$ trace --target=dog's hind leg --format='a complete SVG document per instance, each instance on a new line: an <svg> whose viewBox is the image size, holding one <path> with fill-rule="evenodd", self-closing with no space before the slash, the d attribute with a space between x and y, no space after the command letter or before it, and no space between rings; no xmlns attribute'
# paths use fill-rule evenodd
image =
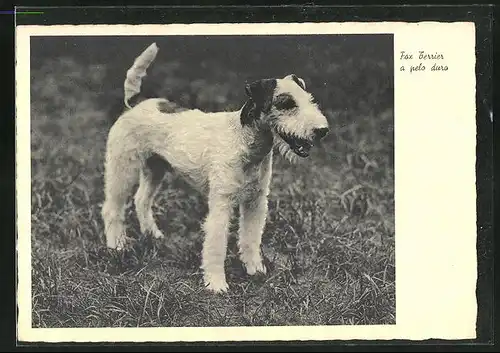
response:
<svg viewBox="0 0 500 353"><path fill-rule="evenodd" d="M138 160L130 157L125 154L118 157L108 153L105 168L105 199L102 210L107 247L113 249L122 250L126 242L125 210L128 198L132 193L133 188L136 184L139 176L140 164Z"/></svg>
<svg viewBox="0 0 500 353"><path fill-rule="evenodd" d="M140 226L141 232L145 235L151 235L155 238L162 238L165 236L158 228L153 216L152 208L155 197L160 187L167 168L167 163L163 161L160 157L154 156L148 159L140 172L140 183L134 198L135 206Z"/></svg>

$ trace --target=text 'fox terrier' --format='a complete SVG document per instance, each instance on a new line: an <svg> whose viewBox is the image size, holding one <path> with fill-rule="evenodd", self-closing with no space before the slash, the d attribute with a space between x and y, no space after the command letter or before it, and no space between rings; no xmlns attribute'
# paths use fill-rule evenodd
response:
<svg viewBox="0 0 500 353"><path fill-rule="evenodd" d="M238 241L240 258L249 275L266 272L261 256L260 247L268 209L268 197L272 170L273 148L289 160L308 157L311 147L328 133L328 122L306 90L304 81L293 74L280 79L263 79L244 86L248 100L239 111L208 113L196 109L190 110L180 108L168 100L159 98L149 98L131 107L128 101L139 93L142 78L159 50L154 42L138 57L128 71L124 86L126 110L113 125L108 135L105 165L105 201L102 209L107 247L120 250L126 245L125 224L125 206L134 186L139 184L134 201L141 232L160 239L164 236L155 223L152 211L153 200L167 170L176 171L201 192L206 193L209 211L203 224L204 238L201 264L205 286L216 293L228 290L224 266L230 221L234 205L240 209Z"/></svg>

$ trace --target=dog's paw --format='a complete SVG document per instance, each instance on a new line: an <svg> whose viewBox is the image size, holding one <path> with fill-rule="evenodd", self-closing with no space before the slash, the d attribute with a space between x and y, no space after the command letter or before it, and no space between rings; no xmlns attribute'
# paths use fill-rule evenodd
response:
<svg viewBox="0 0 500 353"><path fill-rule="evenodd" d="M146 237L151 237L155 239L163 239L164 235L162 231L153 223L154 224L148 224L147 226L141 225L140 229L142 234Z"/></svg>
<svg viewBox="0 0 500 353"><path fill-rule="evenodd" d="M252 261L248 261L248 262L244 264L246 269L247 274L252 276L253 275L258 274L256 273L266 274L267 271L261 259L257 259L259 260Z"/></svg>
<svg viewBox="0 0 500 353"><path fill-rule="evenodd" d="M212 283L214 282L208 283L205 288L211 292L218 294L227 292L229 287L226 281L224 281L224 282L216 284Z"/></svg>
<svg viewBox="0 0 500 353"><path fill-rule="evenodd" d="M108 238L107 241L107 245L108 249L120 251L124 249L126 247L127 243L127 237L123 236L115 238Z"/></svg>
<svg viewBox="0 0 500 353"><path fill-rule="evenodd" d="M163 239L165 237L163 232L158 229L156 229L151 232L151 233L153 237L153 238L158 239Z"/></svg>
<svg viewBox="0 0 500 353"><path fill-rule="evenodd" d="M215 293L226 293L229 288L228 284L224 276L206 276L204 280L205 286L208 291Z"/></svg>

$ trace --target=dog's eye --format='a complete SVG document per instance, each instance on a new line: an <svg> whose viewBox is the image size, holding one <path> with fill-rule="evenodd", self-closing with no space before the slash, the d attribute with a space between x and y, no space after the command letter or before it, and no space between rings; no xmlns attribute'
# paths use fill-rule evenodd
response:
<svg viewBox="0 0 500 353"><path fill-rule="evenodd" d="M275 105L276 109L281 110L289 110L293 109L297 107L297 103L293 97L287 94L282 94L277 97Z"/></svg>

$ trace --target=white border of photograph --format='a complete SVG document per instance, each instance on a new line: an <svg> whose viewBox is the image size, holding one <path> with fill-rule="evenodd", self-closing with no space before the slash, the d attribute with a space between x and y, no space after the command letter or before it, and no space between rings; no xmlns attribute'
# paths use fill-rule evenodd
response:
<svg viewBox="0 0 500 353"><path fill-rule="evenodd" d="M405 23L395 22L363 23L299 23L127 25L21 26L16 27L16 117L17 179L18 339L24 341L55 342L101 342L252 341L363 339L475 339L477 266L476 259L476 194L475 173L476 149L475 70L475 29L473 23L441 23L435 22ZM30 83L30 36L193 35L354 34L368 34L389 33L394 35L395 99L395 165L396 325L373 326L221 327L174 328L31 328L31 237ZM418 58L420 49L430 54L442 54L444 59L426 60ZM421 61L427 67L425 71L409 71L410 64L418 66ZM433 62L448 67L447 71L430 71ZM413 60L401 60L401 51L413 53ZM407 70L399 71L403 64Z"/></svg>

